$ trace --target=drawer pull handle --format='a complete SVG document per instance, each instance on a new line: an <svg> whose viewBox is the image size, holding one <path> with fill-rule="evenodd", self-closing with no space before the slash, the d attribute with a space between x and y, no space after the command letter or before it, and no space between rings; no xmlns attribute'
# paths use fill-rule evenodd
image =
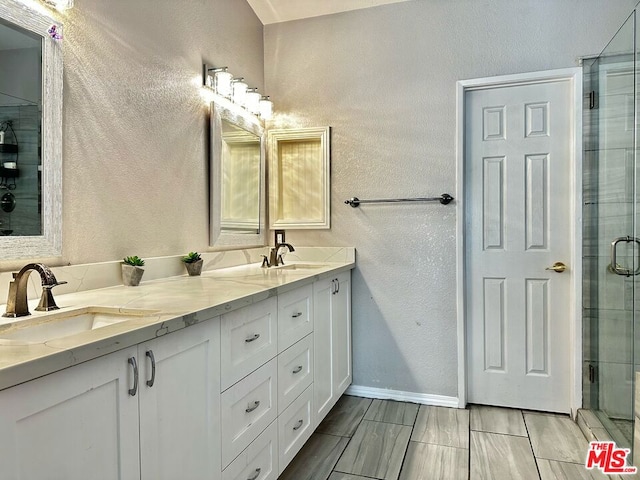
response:
<svg viewBox="0 0 640 480"><path fill-rule="evenodd" d="M134 377L134 383L133 388L129 389L128 392L130 396L134 396L137 394L138 388L138 374L139 376L137 363L135 357L131 357L128 359L128 363L133 367Z"/></svg>
<svg viewBox="0 0 640 480"><path fill-rule="evenodd" d="M247 407L246 412L247 413L249 413L255 410L259 407L260 403L260 401L254 401L252 406Z"/></svg>
<svg viewBox="0 0 640 480"><path fill-rule="evenodd" d="M302 312L298 312L294 314L293 313L292 318L297 318L301 316L302 316Z"/></svg>
<svg viewBox="0 0 640 480"><path fill-rule="evenodd" d="M154 355L152 350L148 350L147 352L146 350L146 355L151 361L152 370L150 379L146 381L146 386L151 387L154 385L156 373L156 364Z"/></svg>
<svg viewBox="0 0 640 480"><path fill-rule="evenodd" d="M256 340L260 337L260 334L254 334L253 336L245 339L245 342L248 343L252 342Z"/></svg>
<svg viewBox="0 0 640 480"><path fill-rule="evenodd" d="M255 471L254 475L246 479L249 480L256 480L260 474L261 470L261 468L256 468Z"/></svg>
<svg viewBox="0 0 640 480"><path fill-rule="evenodd" d="M301 370L302 372L303 366L301 365L297 366L292 372L294 374L296 374L300 372Z"/></svg>
<svg viewBox="0 0 640 480"><path fill-rule="evenodd" d="M301 428L304 422L301 418L300 420L298 420L296 424L293 428L294 431L296 431Z"/></svg>

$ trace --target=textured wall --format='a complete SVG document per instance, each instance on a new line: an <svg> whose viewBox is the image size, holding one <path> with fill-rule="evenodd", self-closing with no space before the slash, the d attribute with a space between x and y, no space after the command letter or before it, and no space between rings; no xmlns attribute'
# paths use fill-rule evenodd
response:
<svg viewBox="0 0 640 480"><path fill-rule="evenodd" d="M63 259L50 259L51 264L82 263L117 259L126 255L157 256L206 249L208 244L207 108L200 91L202 62L227 66L234 74L244 76L251 86L263 87L263 27L247 3L239 0L191 0L187 3L164 0L81 0L66 14L50 13L64 22L64 202Z"/></svg>
<svg viewBox="0 0 640 480"><path fill-rule="evenodd" d="M295 245L355 245L358 253L353 289L354 384L457 397L455 262L455 235L456 207L433 204L367 206L355 210L341 203L352 196L364 198L437 195L444 192L455 193L455 81L463 79L575 66L577 56L599 53L631 11L636 0L601 1L597 0L419 0L265 27L265 85L280 112L275 125L332 126L332 227L331 231L288 232L287 239Z"/></svg>

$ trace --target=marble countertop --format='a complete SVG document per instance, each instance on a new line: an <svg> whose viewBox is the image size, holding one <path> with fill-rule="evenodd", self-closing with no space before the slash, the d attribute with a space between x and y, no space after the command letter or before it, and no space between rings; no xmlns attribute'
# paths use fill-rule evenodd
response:
<svg viewBox="0 0 640 480"><path fill-rule="evenodd" d="M157 314L142 316L134 319L42 343L31 343L2 339L2 332L11 331L22 319L1 319L0 324L0 390L7 388L106 354L132 346L209 319L225 313L353 268L356 263L347 261L316 264L312 262L301 262L309 268L280 268L262 269L259 265L253 264L206 271L199 277L178 276L144 282L136 287L119 286L54 296L60 309L49 313L33 311L39 300L29 301L31 315L23 319L42 318L60 312L88 306L102 306L123 309L159 310Z"/></svg>

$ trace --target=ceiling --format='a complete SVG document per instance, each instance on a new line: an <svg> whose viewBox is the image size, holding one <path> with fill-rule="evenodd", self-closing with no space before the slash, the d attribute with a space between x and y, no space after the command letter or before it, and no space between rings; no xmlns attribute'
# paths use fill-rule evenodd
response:
<svg viewBox="0 0 640 480"><path fill-rule="evenodd" d="M269 24L325 15L347 11L368 8L388 4L397 3L411 0L247 0L250 5L263 24Z"/></svg>

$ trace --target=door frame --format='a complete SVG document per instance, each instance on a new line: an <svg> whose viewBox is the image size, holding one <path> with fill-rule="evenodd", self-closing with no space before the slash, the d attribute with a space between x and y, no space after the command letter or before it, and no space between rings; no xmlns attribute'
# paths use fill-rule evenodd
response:
<svg viewBox="0 0 640 480"><path fill-rule="evenodd" d="M582 156L582 67L569 68L457 81L456 89L456 274L457 320L458 380L458 408L465 408L467 404L467 350L466 339L467 309L465 279L466 252L465 235L466 212L465 207L465 112L465 95L467 91L519 85L523 85L561 81L569 81L572 89L574 112L572 124L573 135L572 150L570 215L574 220L571 239L571 263L573 274L570 303L570 336L569 353L572 383L570 391L570 403L571 413L574 419L578 409L582 407Z"/></svg>

